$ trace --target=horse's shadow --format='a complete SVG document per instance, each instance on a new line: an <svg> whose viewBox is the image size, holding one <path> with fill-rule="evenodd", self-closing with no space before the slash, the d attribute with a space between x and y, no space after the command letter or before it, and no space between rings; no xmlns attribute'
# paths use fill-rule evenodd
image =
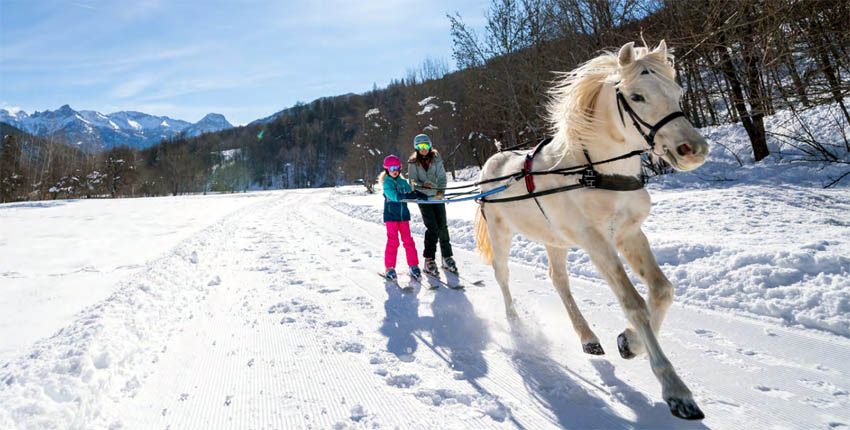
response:
<svg viewBox="0 0 850 430"><path fill-rule="evenodd" d="M664 402L654 402L642 393L636 390L627 383L618 378L615 373L615 367L607 360L592 360L591 364L595 367L604 384L609 387L618 387L612 394L619 402L627 406L636 414L635 425L642 428L694 429L704 429L709 428L699 421L687 421L676 418L670 414L669 409Z"/></svg>
<svg viewBox="0 0 850 430"><path fill-rule="evenodd" d="M598 386L599 391L609 392L612 399L631 409L636 416L635 420L626 419L611 408L609 402L590 393L584 384L594 383L552 359L548 341L543 334L520 321L511 321L512 350L508 352L514 366L531 396L553 415L553 423L563 428L707 428L700 423L680 420L672 416L664 402L654 402L617 377L612 364L605 359L593 359L592 364L606 387L616 387L615 391ZM476 390L483 394L490 394L475 380L488 374L488 366L483 353L490 339L487 323L476 315L472 306L464 293L438 289L432 304L433 317L421 317L418 313L420 287L412 293L404 293L389 282L386 287L387 297L384 306L386 315L379 332L387 337L387 350L406 362L414 361L418 343L427 345ZM424 332L430 333L432 342L420 334ZM525 427L511 418L518 427Z"/></svg>
<svg viewBox="0 0 850 430"><path fill-rule="evenodd" d="M514 348L510 355L515 368L522 378L527 389L536 400L553 414L557 424L563 428L626 428L633 427L635 423L629 421L618 415L605 401L590 394L562 365L551 358L547 339L539 331L532 329L528 324L513 319L510 323Z"/></svg>
<svg viewBox="0 0 850 430"><path fill-rule="evenodd" d="M511 321L511 334L514 344L512 359L527 388L541 404L554 414L558 425L564 428L636 428L707 428L701 422L686 421L673 417L665 403L653 401L616 376L613 365L606 359L590 359L605 387L597 386L593 382L552 359L548 341L543 334L520 321ZM610 401L593 395L580 382L596 386L599 390L609 393L609 397L632 410L637 417L633 420L625 419L610 407Z"/></svg>

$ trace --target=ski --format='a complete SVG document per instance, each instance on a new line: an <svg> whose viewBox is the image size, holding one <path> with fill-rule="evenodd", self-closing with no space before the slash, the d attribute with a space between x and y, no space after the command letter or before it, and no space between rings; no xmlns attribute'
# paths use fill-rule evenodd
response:
<svg viewBox="0 0 850 430"><path fill-rule="evenodd" d="M377 272L377 274L387 282L391 283L404 292L409 293L414 291L414 287L410 285L403 286L399 283L397 278L395 279L388 278L383 272ZM414 277L410 277L412 282L417 282L420 280Z"/></svg>
<svg viewBox="0 0 850 430"><path fill-rule="evenodd" d="M456 274L455 276L457 276L463 283L476 286L483 286L484 281L479 279L480 280L473 280Z"/></svg>
<svg viewBox="0 0 850 430"><path fill-rule="evenodd" d="M465 289L465 286L460 282L460 278L455 274L451 272L446 272L446 277L445 281L442 277L433 275L432 273L422 272L428 277L429 281L432 280L438 282L439 284L435 285L431 282L431 289L435 289L439 288L440 284L450 289L461 290Z"/></svg>

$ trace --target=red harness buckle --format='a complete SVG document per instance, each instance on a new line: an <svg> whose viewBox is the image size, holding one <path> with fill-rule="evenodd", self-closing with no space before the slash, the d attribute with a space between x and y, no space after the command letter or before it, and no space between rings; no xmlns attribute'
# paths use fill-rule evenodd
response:
<svg viewBox="0 0 850 430"><path fill-rule="evenodd" d="M532 169L532 164L533 156L534 152L527 155L524 163L525 177L525 181L528 192L530 193L534 192L535 188L533 177L531 173Z"/></svg>

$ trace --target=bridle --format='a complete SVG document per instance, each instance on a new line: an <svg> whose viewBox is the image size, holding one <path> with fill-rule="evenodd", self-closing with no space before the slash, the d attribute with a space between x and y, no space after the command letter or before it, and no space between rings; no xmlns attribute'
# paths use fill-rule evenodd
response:
<svg viewBox="0 0 850 430"><path fill-rule="evenodd" d="M628 103L619 88L616 88L616 93L619 115L625 128L625 124L623 112L624 109L631 119L634 126L647 143L654 154L659 155L664 155L656 152L654 138L658 131L665 125L677 118L682 117L689 121L682 111L676 111L669 114L653 125L645 121L637 115ZM649 129L649 133L645 133L641 125Z"/></svg>

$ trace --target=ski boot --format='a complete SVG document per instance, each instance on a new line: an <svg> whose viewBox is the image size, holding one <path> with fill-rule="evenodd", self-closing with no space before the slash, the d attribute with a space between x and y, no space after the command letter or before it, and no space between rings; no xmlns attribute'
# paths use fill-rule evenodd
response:
<svg viewBox="0 0 850 430"><path fill-rule="evenodd" d="M451 256L449 257L444 257L442 260L442 268L445 270L454 274L458 274L458 270L455 262Z"/></svg>
<svg viewBox="0 0 850 430"><path fill-rule="evenodd" d="M432 258L425 258L424 266L423 269L426 274L436 277L439 277L439 272L435 260Z"/></svg>
<svg viewBox="0 0 850 430"><path fill-rule="evenodd" d="M385 276L388 280L392 280L393 281L397 280L397 274L394 268L390 267L386 269Z"/></svg>
<svg viewBox="0 0 850 430"><path fill-rule="evenodd" d="M418 280L422 278L422 273L418 265L412 265L408 267L410 268L410 274L413 278Z"/></svg>

